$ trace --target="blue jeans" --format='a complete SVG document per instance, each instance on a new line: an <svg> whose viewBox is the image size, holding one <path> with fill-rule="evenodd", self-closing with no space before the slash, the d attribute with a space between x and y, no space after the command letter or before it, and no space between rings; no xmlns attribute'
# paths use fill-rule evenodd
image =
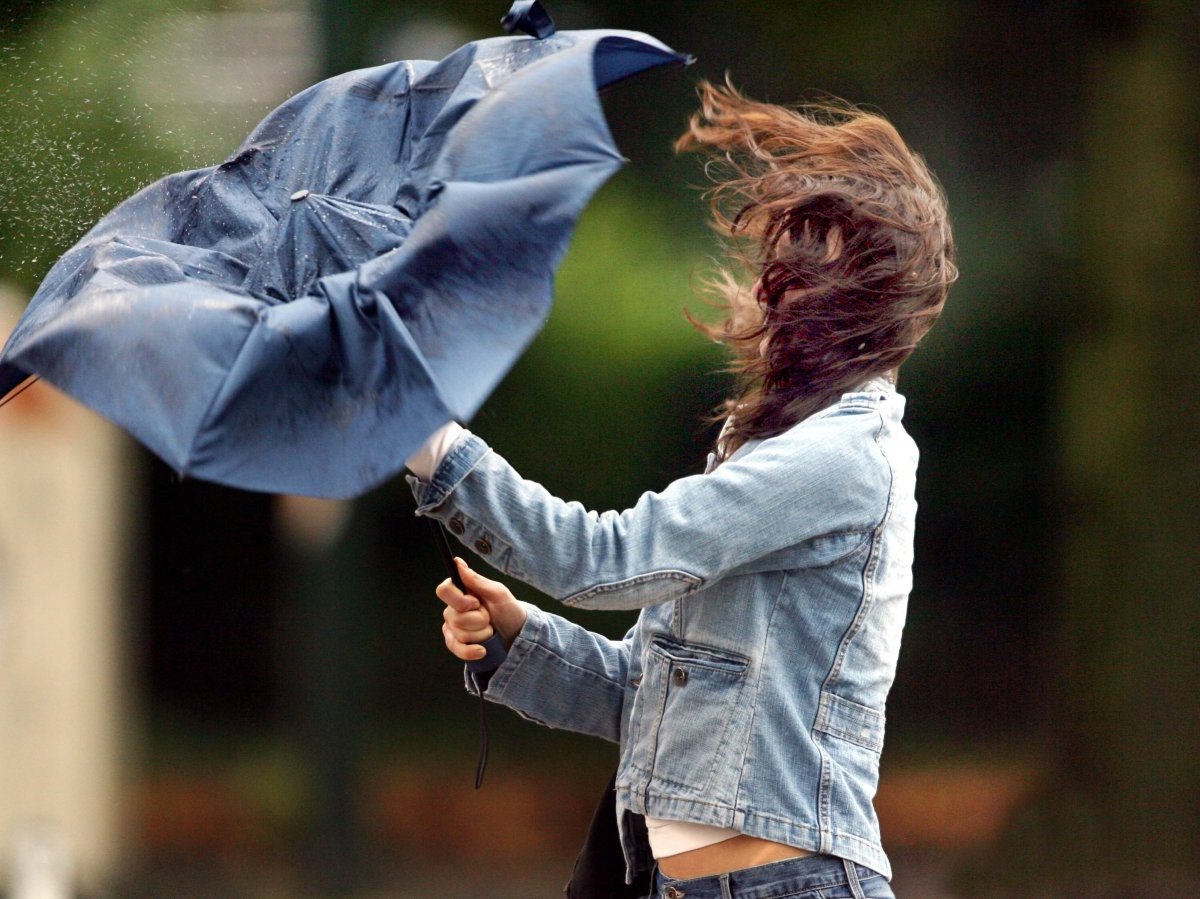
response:
<svg viewBox="0 0 1200 899"><path fill-rule="evenodd" d="M651 899L771 899L896 899L887 881L882 875L867 868L832 856L817 855L781 861L722 874L686 880L674 880L657 871L654 890Z"/></svg>

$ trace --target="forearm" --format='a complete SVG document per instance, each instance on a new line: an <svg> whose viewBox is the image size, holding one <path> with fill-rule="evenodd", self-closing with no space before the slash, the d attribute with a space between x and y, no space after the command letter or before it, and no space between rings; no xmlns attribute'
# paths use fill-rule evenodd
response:
<svg viewBox="0 0 1200 899"><path fill-rule="evenodd" d="M592 513L578 503L559 500L540 485L520 477L506 461L475 436L456 443L429 483L411 481L420 514L439 518L460 541L485 558L489 564L566 603L591 608L634 609L671 599L698 587L703 578L674 564L665 553L656 553L648 536L652 531L662 538L672 524L659 515L649 494L634 509L623 512ZM703 534L700 539L690 541L693 554L704 556ZM695 530L694 525L676 512L675 527Z"/></svg>
<svg viewBox="0 0 1200 899"><path fill-rule="evenodd" d="M587 608L638 609L687 595L772 552L788 549L788 568L829 560L822 538L868 533L878 525L886 511L891 472L874 441L880 420L877 414L848 414L806 424L733 457L712 473L681 478L658 493L644 493L635 506L622 512L591 513L578 503L559 500L539 484L522 478L479 438L467 434L453 445L428 482L412 480L419 514L434 516L493 566L570 605Z"/></svg>
<svg viewBox="0 0 1200 899"><path fill-rule="evenodd" d="M510 707L527 719L546 726L580 732L619 743L630 657L630 640L614 641L526 603L528 611L525 625L511 646L506 660L491 678L485 693L487 699Z"/></svg>

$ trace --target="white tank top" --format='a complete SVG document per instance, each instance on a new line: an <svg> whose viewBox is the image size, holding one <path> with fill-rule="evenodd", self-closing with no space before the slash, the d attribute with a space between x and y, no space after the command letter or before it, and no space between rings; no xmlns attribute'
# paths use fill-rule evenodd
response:
<svg viewBox="0 0 1200 899"><path fill-rule="evenodd" d="M652 854L657 859L664 858L724 841L740 835L736 830L688 822L662 819L647 816L645 820Z"/></svg>

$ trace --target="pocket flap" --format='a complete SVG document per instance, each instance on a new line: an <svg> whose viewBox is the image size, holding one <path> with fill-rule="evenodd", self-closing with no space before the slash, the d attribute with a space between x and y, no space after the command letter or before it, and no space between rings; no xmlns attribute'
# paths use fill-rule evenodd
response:
<svg viewBox="0 0 1200 899"><path fill-rule="evenodd" d="M651 639L650 650L674 664L685 664L733 674L740 674L746 670L750 662L746 656L727 650L679 641L670 637L660 635Z"/></svg>
<svg viewBox="0 0 1200 899"><path fill-rule="evenodd" d="M859 745L878 753L883 747L885 715L881 712L848 700L829 692L822 692L814 729Z"/></svg>

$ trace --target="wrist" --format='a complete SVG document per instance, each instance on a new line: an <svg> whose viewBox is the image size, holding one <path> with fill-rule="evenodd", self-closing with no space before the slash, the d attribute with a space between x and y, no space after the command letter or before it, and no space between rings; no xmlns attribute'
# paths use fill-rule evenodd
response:
<svg viewBox="0 0 1200 899"><path fill-rule="evenodd" d="M494 622L495 629L500 635L507 649L511 649L512 645L524 629L529 617L527 608L528 604L520 600L514 600L510 608L505 609L502 618L498 617Z"/></svg>
<svg viewBox="0 0 1200 899"><path fill-rule="evenodd" d="M431 435L420 448L406 459L405 466L420 480L429 482L444 458L461 436L468 432L456 422L450 421L443 425Z"/></svg>

